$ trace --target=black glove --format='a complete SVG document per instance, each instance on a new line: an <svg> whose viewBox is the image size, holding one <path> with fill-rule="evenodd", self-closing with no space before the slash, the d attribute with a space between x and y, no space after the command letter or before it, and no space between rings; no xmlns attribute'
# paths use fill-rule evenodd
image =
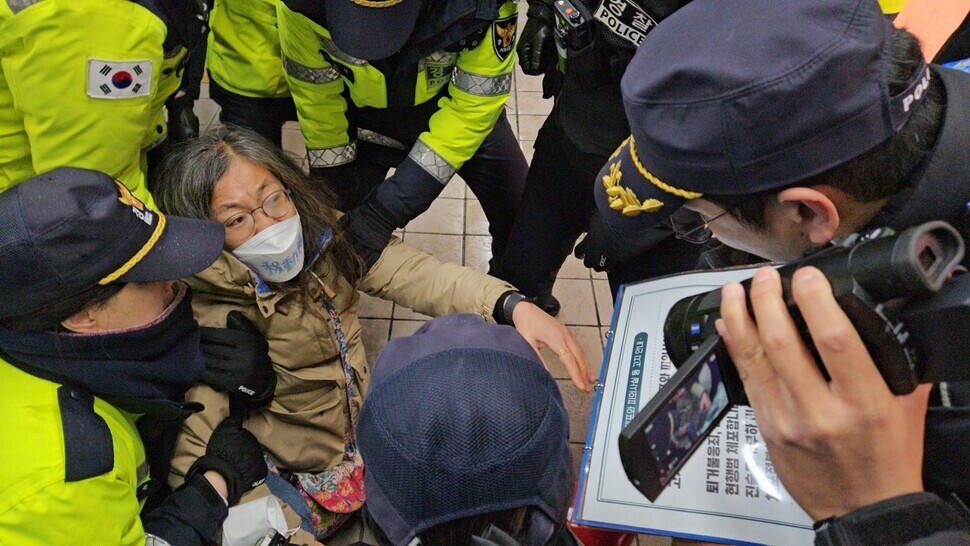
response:
<svg viewBox="0 0 970 546"><path fill-rule="evenodd" d="M550 66L555 67L558 60L558 53L555 46L553 27L540 19L529 16L524 26L517 47L517 53L520 66L525 74L534 76L544 74Z"/></svg>
<svg viewBox="0 0 970 546"><path fill-rule="evenodd" d="M387 221L388 216L377 211L381 208L369 202L349 212L340 219L346 238L356 253L364 263L364 272L368 272L378 260L386 247L393 233L395 226Z"/></svg>
<svg viewBox="0 0 970 546"><path fill-rule="evenodd" d="M261 407L272 400L276 385L276 376L268 353L269 347L264 337L252 322L238 311L232 311L226 316L227 328L218 328L206 327L201 328L201 346L205 363L205 369L200 379L203 383L230 395L231 408L247 411Z"/></svg>
<svg viewBox="0 0 970 546"><path fill-rule="evenodd" d="M344 213L358 207L365 196L362 193L361 185L357 177L357 173L354 161L342 165L331 167L310 167L311 175L322 183L336 195L336 208Z"/></svg>
<svg viewBox="0 0 970 546"><path fill-rule="evenodd" d="M186 474L186 483L195 476L211 470L221 475L227 484L228 495L227 499L230 505L236 504L243 494L264 482L268 471L261 446L253 434L242 427L238 419L228 416L214 430L207 445L205 455L197 459Z"/></svg>
<svg viewBox="0 0 970 546"><path fill-rule="evenodd" d="M180 97L172 97L167 100L165 104L168 114L168 120L167 125L168 131L167 136L169 141L173 144L198 137L200 133L200 123L198 118L193 109L194 101L192 97L188 95Z"/></svg>
<svg viewBox="0 0 970 546"><path fill-rule="evenodd" d="M376 263L395 230L404 226L427 209L441 193L447 180L443 181L433 176L413 159L409 157L399 164L393 175L385 180L369 195L364 203L343 217L343 224L348 241L363 261L367 272Z"/></svg>
<svg viewBox="0 0 970 546"><path fill-rule="evenodd" d="M671 236L672 231L662 226L658 226L636 234L637 244L630 244L627 239L616 232L607 224L597 208L591 218L586 237L575 247L574 254L577 258L582 259L585 266L598 271L610 271L617 265L626 261L646 251L656 244Z"/></svg>
<svg viewBox="0 0 970 546"><path fill-rule="evenodd" d="M532 2L530 6L527 19L517 45L517 53L520 66L526 75L544 75L543 82L543 98L548 98L557 94L562 83L562 74L559 70L558 65L559 60L554 37L554 27L555 23L552 9L541 2Z"/></svg>

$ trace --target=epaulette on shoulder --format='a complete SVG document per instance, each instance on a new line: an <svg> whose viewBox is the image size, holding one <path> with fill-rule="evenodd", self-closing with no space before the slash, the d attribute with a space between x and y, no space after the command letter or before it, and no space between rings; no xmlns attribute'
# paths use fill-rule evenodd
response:
<svg viewBox="0 0 970 546"><path fill-rule="evenodd" d="M102 417L94 411L94 398L92 394L81 388L68 385L63 385L58 388L57 394L62 423L65 451L65 481L69 482L85 480L108 472L114 467L114 458L113 441L109 427Z"/></svg>

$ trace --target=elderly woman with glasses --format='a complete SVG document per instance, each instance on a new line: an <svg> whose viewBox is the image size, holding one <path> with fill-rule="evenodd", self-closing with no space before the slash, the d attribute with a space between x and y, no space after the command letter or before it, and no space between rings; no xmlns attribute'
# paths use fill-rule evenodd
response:
<svg viewBox="0 0 970 546"><path fill-rule="evenodd" d="M325 539L363 503L362 464L356 445L355 426L369 374L357 311L359 290L432 316L466 312L513 325L533 348L549 347L557 354L576 387L588 392L594 379L580 344L562 324L545 314L506 283L464 267L445 263L392 237L378 262L366 273L341 233L338 214L321 195L321 191L277 148L249 130L220 129L176 149L158 172L155 195L163 210L182 216L215 220L226 226L226 243L220 258L208 269L185 281L194 289L193 309L201 325L225 327L227 314L236 310L253 322L266 338L278 383L271 404L252 412L244 424L263 444L271 470L267 485L274 496L301 516L292 520L306 531L296 543ZM170 481L177 486L191 462L202 453L214 427L228 412L227 397L201 384L189 391L187 399L204 403L206 410L188 419L177 444Z"/></svg>

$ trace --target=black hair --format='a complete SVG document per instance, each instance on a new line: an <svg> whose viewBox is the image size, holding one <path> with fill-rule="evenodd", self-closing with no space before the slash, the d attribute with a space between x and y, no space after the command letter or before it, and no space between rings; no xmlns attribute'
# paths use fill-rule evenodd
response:
<svg viewBox="0 0 970 546"><path fill-rule="evenodd" d="M854 200L865 203L892 197L903 192L915 184L918 167L933 150L943 119L945 107L945 93L939 78L931 78L925 99L912 113L904 126L897 134L866 152L834 168L789 185L807 187L826 185L839 189ZM905 90L921 66L923 55L917 38L906 30L894 29L887 68L887 82L890 95L898 95ZM742 223L753 229L762 230L766 227L765 209L777 200L777 194L785 188L774 188L769 190L741 196L729 195L705 194L703 198L721 206Z"/></svg>
<svg viewBox="0 0 970 546"><path fill-rule="evenodd" d="M62 330L61 322L84 310L99 308L120 292L127 283L121 282L114 282L104 285L97 285L78 294L24 315L3 319L0 323L5 327L12 330L25 332L42 331L55 331Z"/></svg>

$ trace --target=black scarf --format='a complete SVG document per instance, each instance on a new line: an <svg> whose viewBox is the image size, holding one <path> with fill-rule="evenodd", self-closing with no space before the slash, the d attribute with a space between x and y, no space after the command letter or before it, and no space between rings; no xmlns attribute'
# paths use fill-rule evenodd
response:
<svg viewBox="0 0 970 546"><path fill-rule="evenodd" d="M145 327L100 335L84 335L60 332L19 332L0 327L0 358L32 375L59 383L79 386L99 397L129 411L145 413L143 403L161 402L180 403L186 391L197 379L205 366L199 345L200 329L192 314L190 294L186 293L178 298L161 317Z"/></svg>

